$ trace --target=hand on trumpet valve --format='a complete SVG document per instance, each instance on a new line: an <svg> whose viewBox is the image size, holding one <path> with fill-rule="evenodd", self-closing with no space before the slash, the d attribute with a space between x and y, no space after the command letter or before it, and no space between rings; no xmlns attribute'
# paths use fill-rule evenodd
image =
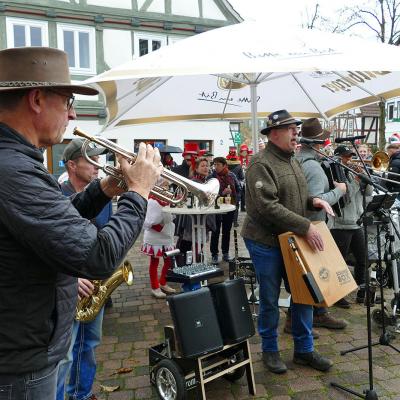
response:
<svg viewBox="0 0 400 400"><path fill-rule="evenodd" d="M143 197L147 199L151 189L154 187L163 170L160 154L158 149L144 143L140 143L138 153L135 160L128 160L122 156L118 157L122 173L127 187L129 191L134 191L138 193Z"/></svg>

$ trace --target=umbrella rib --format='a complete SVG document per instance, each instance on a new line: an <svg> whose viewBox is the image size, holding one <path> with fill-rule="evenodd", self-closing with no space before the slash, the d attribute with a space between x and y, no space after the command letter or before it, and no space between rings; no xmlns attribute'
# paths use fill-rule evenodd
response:
<svg viewBox="0 0 400 400"><path fill-rule="evenodd" d="M232 76L234 75L224 74L211 74L214 76L226 79L232 81L245 84L249 84L250 82L247 80L242 79Z"/></svg>
<svg viewBox="0 0 400 400"><path fill-rule="evenodd" d="M223 115L224 116L227 105L230 95L232 88L230 88L227 97L226 95L226 100L223 108L222 115L221 119L223 119Z"/></svg>
<svg viewBox="0 0 400 400"><path fill-rule="evenodd" d="M290 74L296 82L307 97L314 106L323 117L326 121L328 121L328 117L326 115L317 105L313 100L307 91L301 83L297 78L294 73L290 73Z"/></svg>
<svg viewBox="0 0 400 400"><path fill-rule="evenodd" d="M136 102L134 106L135 106L148 97L148 95L170 80L173 77L171 76L167 77L165 77L166 79L164 80L162 79L161 83L154 85L148 93ZM110 121L109 121L107 125L109 126L112 122L117 119L121 119L127 112L129 112L132 107L132 105L126 107L126 109L122 111L115 117L113 121ZM133 92L129 91L124 95L117 99L117 101L121 101L120 100L125 98L131 94ZM147 79L149 78L145 78L143 79Z"/></svg>
<svg viewBox="0 0 400 400"><path fill-rule="evenodd" d="M376 97L379 101L383 100L381 98L372 92L358 84L359 83L353 83L352 81L352 84L358 88L371 96ZM338 72L334 71L332 71L332 73L338 76L342 79L347 79L343 75Z"/></svg>

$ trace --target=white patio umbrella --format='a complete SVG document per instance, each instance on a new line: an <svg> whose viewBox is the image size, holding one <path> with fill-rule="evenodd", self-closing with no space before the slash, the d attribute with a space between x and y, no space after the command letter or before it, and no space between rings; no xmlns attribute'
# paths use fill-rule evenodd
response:
<svg viewBox="0 0 400 400"><path fill-rule="evenodd" d="M180 41L175 44L112 69L85 82L98 88L105 95L108 118L105 128L153 122L206 119L236 119L251 118L253 129L253 148L257 151L257 117L263 117L276 110L285 108L295 116L302 117L316 116L328 119L343 111L400 95L400 58L400 49L394 46L312 30L288 30L282 23L282 28L271 27L265 22L246 21L242 23L209 31Z"/></svg>

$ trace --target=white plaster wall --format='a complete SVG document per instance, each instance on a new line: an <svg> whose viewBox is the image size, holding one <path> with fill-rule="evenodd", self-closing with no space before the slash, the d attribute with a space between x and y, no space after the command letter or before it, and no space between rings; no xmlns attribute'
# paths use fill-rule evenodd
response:
<svg viewBox="0 0 400 400"><path fill-rule="evenodd" d="M131 60L132 60L132 43L131 32L124 30L108 29L104 29L103 33L104 51L104 55L105 61L110 68L120 65Z"/></svg>
<svg viewBox="0 0 400 400"><path fill-rule="evenodd" d="M193 17L199 17L199 9L198 0L187 0L181 1L177 0L173 0L171 4L172 15L173 14L178 15L181 15Z"/></svg>
<svg viewBox="0 0 400 400"><path fill-rule="evenodd" d="M164 0L153 0L149 7L148 7L147 11L150 12L165 13L165 5Z"/></svg>
<svg viewBox="0 0 400 400"><path fill-rule="evenodd" d="M94 5L106 7L110 7L127 9L131 9L132 4L130 0L111 0L113 1L107 0L87 0L87 4L90 5Z"/></svg>
<svg viewBox="0 0 400 400"><path fill-rule="evenodd" d="M203 17L206 18L218 20L226 20L226 18L217 6L213 0L203 0Z"/></svg>
<svg viewBox="0 0 400 400"><path fill-rule="evenodd" d="M387 122L386 124L386 128L385 135L387 139L394 133L400 133L400 122Z"/></svg>

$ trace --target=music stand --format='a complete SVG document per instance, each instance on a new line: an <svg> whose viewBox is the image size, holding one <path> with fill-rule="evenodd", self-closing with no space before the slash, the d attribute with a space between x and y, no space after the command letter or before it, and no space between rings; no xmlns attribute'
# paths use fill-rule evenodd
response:
<svg viewBox="0 0 400 400"><path fill-rule="evenodd" d="M366 262L365 266L366 270L365 279L366 302L367 312L367 345L357 347L349 350L341 351L340 354L343 355L366 348L368 348L368 355L369 389L364 390L363 394L354 391L332 381L330 385L361 398L368 400L378 400L378 395L374 389L373 378L372 351L372 346L380 344L389 346L397 351L389 342L385 331L378 342L372 343L371 308L370 279L368 260L368 249L367 226L373 224L373 216L391 208L395 201L398 193L387 193L375 195L372 200L365 209L359 220L363 222L366 250ZM378 264L380 268L382 268L381 263L382 259L381 257L380 238L378 234ZM381 303L382 311L383 313L383 300ZM365 190L363 195L365 199Z"/></svg>

